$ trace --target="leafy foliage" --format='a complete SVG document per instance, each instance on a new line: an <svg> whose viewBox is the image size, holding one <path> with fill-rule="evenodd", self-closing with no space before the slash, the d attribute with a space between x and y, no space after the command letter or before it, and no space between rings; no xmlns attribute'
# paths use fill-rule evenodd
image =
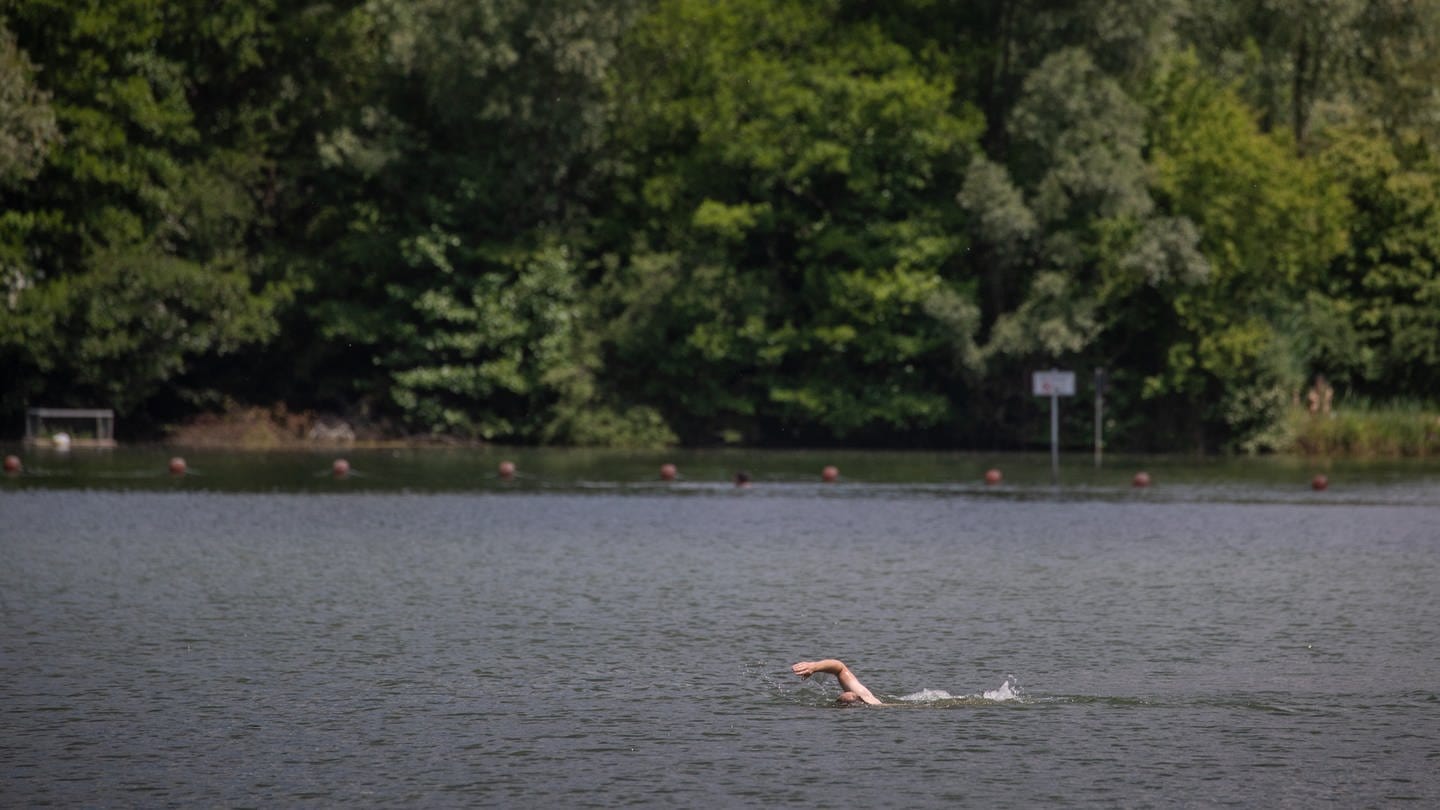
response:
<svg viewBox="0 0 1440 810"><path fill-rule="evenodd" d="M26 53L17 47L14 36L0 21L0 184L11 186L20 181L32 179L38 171L46 154L59 138L54 112L49 103L48 95L38 88L33 80L35 70Z"/></svg>
<svg viewBox="0 0 1440 810"><path fill-rule="evenodd" d="M1347 194L1351 207L1348 248L1333 264L1323 283L1307 293L1311 345L1309 364L1357 393L1369 395L1399 391L1431 401L1440 397L1440 306L1440 174L1428 156L1414 163L1403 161L1385 138L1349 131L1336 137L1323 156L1325 166Z"/></svg>
<svg viewBox="0 0 1440 810"><path fill-rule="evenodd" d="M861 3L854 0L300 0L0 0L0 379L5 425L26 404L108 404L139 421L162 421L228 399L340 411L409 431L499 441L626 445L730 441L1025 445L1038 422L1024 375L1049 365L1108 370L1112 446L1262 450L1284 444L1291 402L1314 375L1325 374L1345 402L1440 399L1440 166L1437 162L1440 5L1436 0L1114 0Z"/></svg>
<svg viewBox="0 0 1440 810"><path fill-rule="evenodd" d="M1203 420L1221 431L1221 441L1245 440L1276 420L1302 379L1288 335L1279 326L1293 319L1300 292L1315 282L1325 265L1344 249L1347 206L1339 190L1327 182L1317 166L1298 159L1282 137L1263 133L1234 92L1199 73L1193 58L1178 59L1156 84L1152 96L1154 182L1164 210L1199 228L1198 248L1210 261L1205 283L1182 286L1171 300L1181 330L1170 345L1163 369L1145 380L1145 394L1152 398L1182 397L1198 408Z"/></svg>
<svg viewBox="0 0 1440 810"><path fill-rule="evenodd" d="M257 264L244 242L254 214L245 186L249 177L245 161L201 143L186 85L184 64L166 54L188 35L167 26L164 10L152 3L124 0L104 3L21 3L8 16L19 41L42 70L38 73L64 138L50 147L32 181L4 191L0 241L9 257L7 312L0 334L0 367L16 384L6 391L6 406L13 408L32 398L52 402L107 402L127 412L138 407L179 378L193 362L226 354L274 335L273 307L283 298L283 290L264 287L254 276Z"/></svg>
<svg viewBox="0 0 1440 810"><path fill-rule="evenodd" d="M616 327L609 342L613 365L642 372L627 381L696 441L733 429L756 438L817 429L819 437L849 435L880 425L901 430L940 425L951 408L938 383L974 352L970 344L976 323L962 266L961 213L950 201L979 133L979 118L953 100L954 88L942 77L929 74L874 24L834 29L834 5L795 2L715 4L686 0L662 3L633 33L614 87L623 152L622 220L641 226L615 245L620 283L611 289Z"/></svg>

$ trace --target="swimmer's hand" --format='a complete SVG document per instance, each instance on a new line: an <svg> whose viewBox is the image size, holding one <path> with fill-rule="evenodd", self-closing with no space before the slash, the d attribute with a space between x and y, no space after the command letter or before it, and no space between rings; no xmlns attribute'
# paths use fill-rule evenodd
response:
<svg viewBox="0 0 1440 810"><path fill-rule="evenodd" d="M824 671L817 668L821 662L798 662L792 665L792 672L802 679L808 679L817 671Z"/></svg>
<svg viewBox="0 0 1440 810"><path fill-rule="evenodd" d="M802 679L807 679L816 673L826 673L838 675L847 670L843 662L833 659L826 659L819 661L806 661L798 662L792 665L792 671Z"/></svg>
<svg viewBox="0 0 1440 810"><path fill-rule="evenodd" d="M881 703L859 680L842 661L834 658L817 661L803 661L792 664L792 672L802 679L807 679L816 673L828 673L836 676L842 689L855 694L857 698L865 703L877 705Z"/></svg>

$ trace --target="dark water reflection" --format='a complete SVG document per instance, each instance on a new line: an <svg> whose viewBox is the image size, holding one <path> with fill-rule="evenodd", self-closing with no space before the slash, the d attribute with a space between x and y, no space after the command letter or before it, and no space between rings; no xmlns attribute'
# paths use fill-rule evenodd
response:
<svg viewBox="0 0 1440 810"><path fill-rule="evenodd" d="M1000 498L1054 500L1134 499L1237 502L1440 503L1440 459L1329 460L1282 457L1240 457L1220 458L1107 456L1101 468L1082 452L1063 455L1059 480L1053 481L1049 454L989 454L932 452L683 450L650 451L562 450L539 448L457 448L288 450L284 451L181 450L156 446L103 451L25 451L23 475L0 477L0 492L27 489L98 489L132 491L310 492L315 493L396 492L604 492L616 494L709 494L730 488L736 471L750 472L756 493L888 498L897 495L982 495ZM185 458L189 472L178 477L167 472L168 461L177 454ZM680 477L675 482L661 482L658 470L665 462L677 465ZM836 484L821 484L821 469L834 464L842 474ZM331 474L334 460L344 458L353 473L342 480ZM501 461L513 461L519 473L509 481L496 474ZM1132 487L1133 476L1147 471L1154 484L1145 490ZM983 474L993 468L1004 473L1000 486L986 486ZM1311 491L1314 476L1325 475L1331 486L1324 494ZM3 452L21 453L19 446Z"/></svg>
<svg viewBox="0 0 1440 810"><path fill-rule="evenodd" d="M260 468L196 454L185 480L154 474L161 452L141 465L123 453L85 470L26 461L38 473L0 485L0 697L5 806L318 806L805 805L841 797L861 806L1367 806L1440 801L1440 496L1424 465L1335 467L1329 492L1310 492L1306 465L1146 464L1157 485L1137 493L1125 468L1050 488L1045 460L1007 460L1004 488L976 483L991 459L934 455L909 467L884 455L841 456L842 484L818 484L819 455L684 455L678 487L654 481L662 456L596 456L597 462L515 454L525 478L506 484L494 479L495 458L463 453L350 455L362 478L331 480L327 456L285 456ZM835 683L797 682L786 670L793 659L841 656L894 707L834 709ZM742 462L756 474L756 486L737 492L727 477Z"/></svg>

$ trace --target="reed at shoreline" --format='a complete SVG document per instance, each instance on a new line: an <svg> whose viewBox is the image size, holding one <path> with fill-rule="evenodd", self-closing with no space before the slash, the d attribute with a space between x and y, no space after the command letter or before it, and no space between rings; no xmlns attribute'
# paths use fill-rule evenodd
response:
<svg viewBox="0 0 1440 810"><path fill-rule="evenodd" d="M1281 452L1305 455L1340 455L1356 457L1415 457L1440 455L1440 408L1415 402L1393 402L1381 404L1358 400L1338 403L1329 413L1312 413L1303 407L1295 407L1285 416L1285 431L1292 438Z"/></svg>

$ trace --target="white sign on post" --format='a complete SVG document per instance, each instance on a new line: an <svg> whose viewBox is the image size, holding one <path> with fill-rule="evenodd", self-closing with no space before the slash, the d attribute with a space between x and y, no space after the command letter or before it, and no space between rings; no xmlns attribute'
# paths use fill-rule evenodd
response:
<svg viewBox="0 0 1440 810"><path fill-rule="evenodd" d="M1032 377L1033 391L1034 396L1075 396L1075 372L1051 370L1034 372Z"/></svg>
<svg viewBox="0 0 1440 810"><path fill-rule="evenodd" d="M1033 394L1037 396L1049 396L1051 401L1051 436L1052 482L1058 484L1059 474L1059 433L1058 398L1062 396L1075 396L1075 374L1071 371L1052 370L1034 372L1032 378Z"/></svg>

